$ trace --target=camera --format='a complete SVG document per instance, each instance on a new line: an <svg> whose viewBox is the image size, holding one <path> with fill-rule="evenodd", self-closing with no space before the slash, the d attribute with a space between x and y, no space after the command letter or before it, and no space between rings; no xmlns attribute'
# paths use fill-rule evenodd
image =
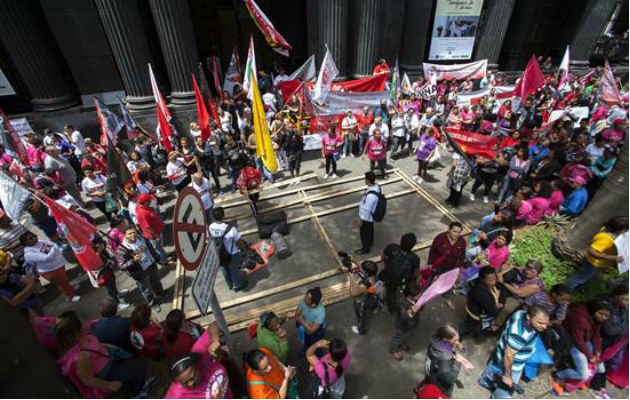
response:
<svg viewBox="0 0 630 400"><path fill-rule="evenodd" d="M341 259L341 264L342 262L343 267L350 269L352 265L352 257L347 253L343 251L339 251L338 254L338 255Z"/></svg>
<svg viewBox="0 0 630 400"><path fill-rule="evenodd" d="M345 272L355 273L359 271L360 269L359 265L358 265L348 253L339 250L338 255L341 259L342 266L340 269Z"/></svg>

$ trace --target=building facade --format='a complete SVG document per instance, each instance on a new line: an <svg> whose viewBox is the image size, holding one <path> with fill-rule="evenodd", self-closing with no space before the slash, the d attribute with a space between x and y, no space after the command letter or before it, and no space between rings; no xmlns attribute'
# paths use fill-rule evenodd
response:
<svg viewBox="0 0 630 400"><path fill-rule="evenodd" d="M110 100L124 97L132 111L141 113L154 107L147 65L151 63L162 91L172 105L185 107L194 103L191 75L201 62L205 67L210 56L217 54L224 72L235 46L244 64L250 33L254 38L258 68L271 71L280 65L291 71L313 54L321 61L326 45L330 48L342 76L349 78L369 75L378 58L385 58L391 66L398 60L401 70L415 76L421 72L422 62L429 59L433 39L447 31L454 36L465 36L464 27L474 39L466 54L456 61L446 58L436 62L465 62L487 58L490 67L505 70L521 70L532 54L550 56L558 64L567 45L571 45L574 67L584 67L602 60L594 59L594 52L604 32L628 32L628 0L472 0L480 9L473 17L458 17L453 29L436 24L452 24L453 18L438 15L444 7L463 2L449 0L257 0L258 4L293 48L289 58L273 53L253 22L242 0L0 0L0 67L5 83L0 94L0 106L9 112L54 111L83 106L89 108L91 95L105 96Z"/></svg>

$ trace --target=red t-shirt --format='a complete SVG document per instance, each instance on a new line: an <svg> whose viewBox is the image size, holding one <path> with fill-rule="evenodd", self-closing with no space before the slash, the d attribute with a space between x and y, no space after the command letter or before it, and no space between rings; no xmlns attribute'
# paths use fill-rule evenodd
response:
<svg viewBox="0 0 630 400"><path fill-rule="evenodd" d="M166 359L170 362L174 360L177 356L183 353L189 352L192 347L195 343L194 337L188 333L180 331L177 335L176 339L173 343L169 343L165 337L164 342L164 355Z"/></svg>
<svg viewBox="0 0 630 400"><path fill-rule="evenodd" d="M145 238L148 239L155 239L149 230L149 228L158 235L163 231L164 225L159 215L151 209L141 205L136 206L136 218Z"/></svg>
<svg viewBox="0 0 630 400"><path fill-rule="evenodd" d="M378 64L374 67L373 74L374 75L385 72L389 74L390 70L388 65L383 66L380 64Z"/></svg>
<svg viewBox="0 0 630 400"><path fill-rule="evenodd" d="M152 324L144 329L139 329L132 327L130 329L130 340L133 346L144 356L151 359L155 359L159 357L161 352L160 350L163 333L161 327Z"/></svg>
<svg viewBox="0 0 630 400"><path fill-rule="evenodd" d="M357 118L358 126L359 130L362 131L369 129L369 127L374 121L374 116L372 112L368 112L368 115L366 115L362 112L363 113L358 114Z"/></svg>
<svg viewBox="0 0 630 400"><path fill-rule="evenodd" d="M248 190L255 189L260 185L262 177L260 171L252 167L248 166L240 171L237 181L237 184L239 188L240 193L247 193Z"/></svg>

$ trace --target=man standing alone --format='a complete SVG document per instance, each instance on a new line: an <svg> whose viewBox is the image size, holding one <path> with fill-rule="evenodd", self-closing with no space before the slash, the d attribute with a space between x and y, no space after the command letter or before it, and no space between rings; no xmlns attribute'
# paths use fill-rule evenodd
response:
<svg viewBox="0 0 630 400"><path fill-rule="evenodd" d="M370 252L374 238L374 216L380 197L381 189L380 185L376 184L376 177L374 172L365 172L366 189L359 204L359 216L360 236L362 247L354 252L357 254L366 254Z"/></svg>

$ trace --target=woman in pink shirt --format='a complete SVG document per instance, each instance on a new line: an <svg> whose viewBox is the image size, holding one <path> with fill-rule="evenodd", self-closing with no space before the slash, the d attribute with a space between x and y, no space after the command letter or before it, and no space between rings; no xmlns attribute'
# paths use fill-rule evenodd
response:
<svg viewBox="0 0 630 400"><path fill-rule="evenodd" d="M232 393L226 368L220 363L217 357L217 352L221 346L219 340L220 334L217 324L213 322L195 343L189 352L179 355L170 367L170 375L173 380L164 398L169 399L232 399Z"/></svg>
<svg viewBox="0 0 630 400"><path fill-rule="evenodd" d="M550 198L550 202L549 207L545 213L545 215L550 215L558 212L561 205L564 201L565 197L563 192L558 186L558 181L553 181L552 184L553 190Z"/></svg>
<svg viewBox="0 0 630 400"><path fill-rule="evenodd" d="M326 179L330 176L333 179L337 177L336 175L337 163L336 165L335 155L343 143L342 139L340 137L336 132L334 126L330 126L327 133L329 133L322 138L322 155L325 159L326 165L326 173L323 178ZM332 174L329 173L332 166Z"/></svg>
<svg viewBox="0 0 630 400"><path fill-rule="evenodd" d="M510 255L509 246L510 236L507 234L502 233L486 248L485 253L488 265L499 271L508 260Z"/></svg>
<svg viewBox="0 0 630 400"><path fill-rule="evenodd" d="M553 189L550 183L546 181L541 181L535 184L534 189L535 194L533 198L526 201L531 205L532 209L525 219L528 224L533 225L541 221L546 212L549 208L550 204L550 199Z"/></svg>
<svg viewBox="0 0 630 400"><path fill-rule="evenodd" d="M147 367L146 363L132 362L134 363L125 362L133 356L120 349L109 348L100 343L98 339L87 330L73 311L68 311L61 314L55 328L55 343L61 356L58 361L63 375L73 382L84 398L103 398L110 393L120 390L123 385L129 385L132 397L147 396L148 389L156 382L155 378L146 379Z"/></svg>
<svg viewBox="0 0 630 400"><path fill-rule="evenodd" d="M43 167L44 163L44 159L46 158L46 154L43 150L43 143L42 139L38 136L30 136L29 144L32 145L26 148L26 152L29 163L30 166L34 166Z"/></svg>
<svg viewBox="0 0 630 400"><path fill-rule="evenodd" d="M385 141L382 139L382 135L380 129L375 129L372 137L368 139L365 150L362 155L362 158L366 152L370 161L370 171L374 171L375 165L377 163L383 177L385 176L385 168L384 161L386 149Z"/></svg>
<svg viewBox="0 0 630 400"><path fill-rule="evenodd" d="M450 128L457 129L461 129L463 120L460 114L460 110L456 105L451 111L448 117L447 122L447 127Z"/></svg>
<svg viewBox="0 0 630 400"><path fill-rule="evenodd" d="M345 380L345 374L351 362L352 358L350 351L343 340L339 339L334 339L330 341L323 339L310 346L306 352L306 357L308 362L320 381L317 394L321 395L326 385L330 391L329 398L342 398L346 387ZM328 352L320 358L316 354L317 350L321 351L325 350Z"/></svg>

